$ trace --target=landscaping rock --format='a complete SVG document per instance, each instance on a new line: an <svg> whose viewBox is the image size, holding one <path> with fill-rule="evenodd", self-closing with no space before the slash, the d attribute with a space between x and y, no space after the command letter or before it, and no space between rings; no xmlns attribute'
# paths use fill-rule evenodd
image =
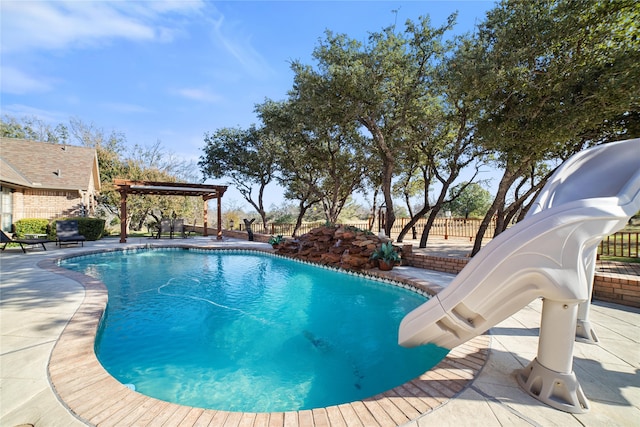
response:
<svg viewBox="0 0 640 427"><path fill-rule="evenodd" d="M359 230L349 227L337 226L333 227L319 227L314 229L294 240L288 239L276 248L276 253L286 256L340 268L357 271L374 267L373 263L369 259L374 250L382 243L389 239L382 239L370 232Z"/></svg>

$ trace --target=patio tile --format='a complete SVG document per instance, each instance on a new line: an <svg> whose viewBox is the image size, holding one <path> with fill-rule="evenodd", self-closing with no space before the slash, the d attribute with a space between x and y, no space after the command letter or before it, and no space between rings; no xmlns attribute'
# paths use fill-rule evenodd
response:
<svg viewBox="0 0 640 427"><path fill-rule="evenodd" d="M0 334L0 357L26 349L41 346L52 346L47 348L41 348L41 350L50 351L55 343L55 339L48 337L36 336L32 337L20 335Z"/></svg>
<svg viewBox="0 0 640 427"><path fill-rule="evenodd" d="M0 426L15 426L26 424L40 425L50 427L77 427L86 425L71 415L66 408L61 405L51 390L48 383L44 384L43 381L27 380L12 380L9 385L4 381L0 381L2 409L0 420ZM10 393L22 398L18 405L10 403L15 400L6 396ZM27 395L23 394L28 390L33 390L37 392Z"/></svg>
<svg viewBox="0 0 640 427"><path fill-rule="evenodd" d="M162 402L154 399L147 399L139 405L118 421L122 426L133 426L144 414L148 414L154 410L154 406L159 412Z"/></svg>
<svg viewBox="0 0 640 427"><path fill-rule="evenodd" d="M0 334L4 335L28 337L42 337L46 339L50 339L59 335L67 324L69 318L74 312L55 312L52 308L49 312L38 310L28 310L28 311L3 308L0 317ZM28 315L29 321L24 321Z"/></svg>
<svg viewBox="0 0 640 427"><path fill-rule="evenodd" d="M343 427L347 425L344 419L340 410L337 406L326 407L327 416L330 422L330 425L333 426Z"/></svg>
<svg viewBox="0 0 640 427"><path fill-rule="evenodd" d="M586 414L580 414L576 415L576 419L583 425L604 426L637 426L640 419L640 409L636 406L629 407L625 405L621 406L613 405L609 402L601 402L591 398L591 411Z"/></svg>
<svg viewBox="0 0 640 427"><path fill-rule="evenodd" d="M193 427L206 427L210 425L212 419L215 414L215 411L204 410L201 414L195 422L194 421ZM258 414L254 423L254 427L267 427L268 423L268 414L262 414ZM258 421L261 419L267 422L265 423ZM259 416L263 415L263 417Z"/></svg>
<svg viewBox="0 0 640 427"><path fill-rule="evenodd" d="M622 406L626 406L631 405L633 401L640 402L640 373L636 368L626 365L619 365L603 364L593 360L585 359L574 359L574 371L580 383L587 398ZM624 395L623 390L627 390Z"/></svg>
<svg viewBox="0 0 640 427"><path fill-rule="evenodd" d="M131 426L141 426L153 425L158 415L169 409L167 408L172 408L175 406L167 402L155 401L155 404L150 406L148 410L140 417L133 422Z"/></svg>
<svg viewBox="0 0 640 427"><path fill-rule="evenodd" d="M313 418L313 422L316 427L326 427L330 426L330 424L327 412L325 408L317 408L319 409L314 409L312 410ZM254 423L254 427L259 427L255 425Z"/></svg>
<svg viewBox="0 0 640 427"><path fill-rule="evenodd" d="M2 415L10 413L21 407L31 400L35 396L43 390L48 388L48 383L41 378L37 379L33 378L12 378L8 380L4 378L0 380L0 402L2 402Z"/></svg>
<svg viewBox="0 0 640 427"><path fill-rule="evenodd" d="M243 413L239 421L238 426L241 427L253 427L257 414L253 413ZM188 417L185 417L184 421L183 419L183 424L189 425L189 421ZM192 410L191 412L194 412L193 409L195 409L194 407Z"/></svg>
<svg viewBox="0 0 640 427"><path fill-rule="evenodd" d="M635 319L637 319L637 315L640 314L640 308L631 307L618 305L611 303L600 301L593 301L591 305L591 315L593 320L604 319L617 319L625 322L629 324L634 324Z"/></svg>
<svg viewBox="0 0 640 427"><path fill-rule="evenodd" d="M438 417L437 425L440 427L448 427L446 426L459 427L466 424L463 420L472 420L469 424L487 427L501 427L507 424L501 424L488 403L478 394L471 391L467 391L455 400L463 399L465 404L454 406L447 404L437 409ZM431 415L430 414L418 418L406 425L412 427L430 427L434 425Z"/></svg>
<svg viewBox="0 0 640 427"><path fill-rule="evenodd" d="M29 378L42 379L42 372L46 370L48 359L48 355L53 347L54 342L47 342L34 345L3 354L0 358L0 378L6 379L13 378Z"/></svg>
<svg viewBox="0 0 640 427"><path fill-rule="evenodd" d="M506 387L498 385L494 385L489 389L490 397L489 403L493 411L500 415L497 417L503 425L508 425L512 424L521 425L562 426L580 426L572 414L560 411L552 408L538 401L526 393L518 387Z"/></svg>
<svg viewBox="0 0 640 427"><path fill-rule="evenodd" d="M595 359L604 364L620 365L618 364L627 365L640 362L640 358L637 360L623 360L618 355L625 350L616 347L628 345L628 343L620 340L602 339L596 344L589 344L578 342L575 343L574 350L574 358L591 360Z"/></svg>
<svg viewBox="0 0 640 427"><path fill-rule="evenodd" d="M169 426L174 425L181 425L186 417L188 415L192 408L185 406L180 406L167 420L165 424ZM115 427L119 424L114 424Z"/></svg>

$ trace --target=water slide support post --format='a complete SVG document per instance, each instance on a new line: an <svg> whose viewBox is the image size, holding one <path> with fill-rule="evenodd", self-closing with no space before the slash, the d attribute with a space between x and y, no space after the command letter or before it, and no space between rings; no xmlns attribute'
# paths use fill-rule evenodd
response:
<svg viewBox="0 0 640 427"><path fill-rule="evenodd" d="M589 319L590 304L594 283L593 284L597 257L597 251L594 249L592 256L588 259L585 270L588 283L587 283L589 299L579 304L576 327L575 340L579 342L591 344L596 344L599 340Z"/></svg>
<svg viewBox="0 0 640 427"><path fill-rule="evenodd" d="M544 299L543 304L537 357L525 368L517 371L516 376L519 384L525 391L535 398L552 407L571 413L586 413L589 409L589 403L572 369L574 340L578 309L578 302L561 302Z"/></svg>

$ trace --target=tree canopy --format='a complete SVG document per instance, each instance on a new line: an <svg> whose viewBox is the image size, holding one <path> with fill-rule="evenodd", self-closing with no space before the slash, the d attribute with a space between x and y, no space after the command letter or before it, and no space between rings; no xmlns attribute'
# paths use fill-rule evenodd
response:
<svg viewBox="0 0 640 427"><path fill-rule="evenodd" d="M480 167L488 164L502 173L495 196L488 207L476 240L476 252L492 217L497 217L497 233L522 216L556 166L572 154L591 145L639 135L640 41L638 28L640 4L632 0L544 0L533 2L502 0L490 11L474 32L451 39L446 37L455 25L455 14L440 26L432 26L428 16L406 21L403 32L394 25L373 33L361 41L328 30L312 52L313 64L292 61L293 82L286 101L268 101L256 107L264 131L278 141L274 146L275 157L267 177L276 179L286 190L286 198L299 201L299 218L316 204L322 204L327 221L334 221L349 195L355 191L374 194L372 213L376 212L375 194L382 192L385 212L385 230L388 235L395 219L395 198L402 197L412 218L399 235L399 242L420 218L429 217L419 245L425 246L430 226L446 204L453 206L482 184L476 177ZM413 197L423 197L421 206L411 206ZM431 202L429 195L433 187L440 191ZM221 160L207 157L212 164Z"/></svg>
<svg viewBox="0 0 640 427"><path fill-rule="evenodd" d="M480 169L488 165L501 174L476 238L475 254L492 219L497 218L495 235L523 216L554 169L571 155L592 145L640 136L640 4L635 0L542 0L533 2L501 0L471 33L452 37L456 14L433 26L428 16L407 21L402 28L393 25L370 33L363 41L327 30L312 51L311 63L292 60L292 85L283 100L267 100L255 106L258 123L245 128L221 128L205 134L203 153L198 164L205 179L227 177L267 225L268 218L263 195L274 182L283 187L285 198L297 206L296 231L305 216L322 212L326 221L335 223L356 192L371 196L370 211L374 216L383 206L385 231L389 235L401 200L411 218L398 237L399 241L420 219L428 218L419 245L425 247L431 225L444 209L459 211L458 203L463 203L467 215L470 193L481 193ZM52 142L76 143L96 147L105 189L104 205L118 209L108 187L113 177L177 180L194 175L190 165L165 154L160 146L124 148L125 136L74 120L53 128L36 119L19 121L7 117L1 122L3 135ZM152 199L139 201L139 218L159 214L178 205Z"/></svg>
<svg viewBox="0 0 640 427"><path fill-rule="evenodd" d="M225 176L231 179L230 184L237 188L245 200L254 207L262 219L265 229L267 225L267 217L264 202L264 192L267 185L273 181L276 168L275 156L278 143L270 137L264 130L255 126L251 126L247 129L231 128L222 128L211 134L206 134L204 139L205 143L204 152L198 163L204 177L221 178ZM255 184L258 188L257 195L253 193Z"/></svg>
<svg viewBox="0 0 640 427"><path fill-rule="evenodd" d="M481 240L491 217L498 214L498 233L507 226L504 215L507 193L515 184L520 189L523 182L518 179L536 175L530 172L551 161L559 162L590 145L624 138L628 129L617 128L617 132L607 132L620 118L638 111L640 92L638 88L640 44L637 36L640 5L634 1L547 0L535 2L505 0L487 14L485 22L481 24L471 47L473 54L480 62L475 79L484 92L478 101L482 114L477 124L478 141L487 149L493 151L496 165L504 171L493 203L488 211L477 237L473 253L480 249ZM536 174L541 180L530 185L539 190L550 174ZM516 206L521 207L527 199L515 200ZM532 198L537 192L525 192L526 198Z"/></svg>

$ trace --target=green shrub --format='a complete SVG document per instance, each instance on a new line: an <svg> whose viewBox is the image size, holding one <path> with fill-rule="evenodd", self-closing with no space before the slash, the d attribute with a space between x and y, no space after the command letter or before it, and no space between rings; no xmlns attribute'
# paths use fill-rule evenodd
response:
<svg viewBox="0 0 640 427"><path fill-rule="evenodd" d="M374 233L369 230L364 230L360 228L355 226L348 225L343 228L346 230L351 231L357 233L362 233L366 235L373 235Z"/></svg>
<svg viewBox="0 0 640 427"><path fill-rule="evenodd" d="M381 247L374 250L370 257L371 260L379 259L388 262L393 262L400 261L401 257L396 249L391 242L382 243Z"/></svg>
<svg viewBox="0 0 640 427"><path fill-rule="evenodd" d="M276 236L271 236L268 242L269 244L274 245L280 244L284 242L284 238L283 235L278 235Z"/></svg>
<svg viewBox="0 0 640 427"><path fill-rule="evenodd" d="M15 226L15 232L18 238L24 238L25 234L47 234L47 227L49 223L48 219L34 218L26 218L16 221Z"/></svg>
<svg viewBox="0 0 640 427"><path fill-rule="evenodd" d="M50 238L56 239L56 227L55 225L56 221L75 220L78 222L78 230L80 234L84 236L87 240L92 241L99 240L104 235L105 225L105 219L96 218L78 217L76 218L61 218L53 221L50 227Z"/></svg>

